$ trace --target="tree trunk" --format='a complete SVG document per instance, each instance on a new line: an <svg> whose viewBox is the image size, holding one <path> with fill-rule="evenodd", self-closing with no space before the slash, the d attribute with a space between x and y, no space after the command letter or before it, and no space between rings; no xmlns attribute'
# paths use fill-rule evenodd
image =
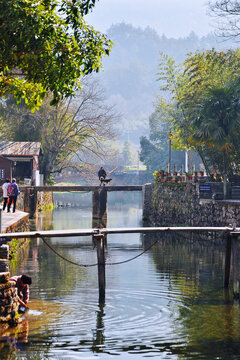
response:
<svg viewBox="0 0 240 360"><path fill-rule="evenodd" d="M204 156L202 151L201 148L198 147L196 148L198 153L202 160L206 171L209 176L211 176L209 168Z"/></svg>

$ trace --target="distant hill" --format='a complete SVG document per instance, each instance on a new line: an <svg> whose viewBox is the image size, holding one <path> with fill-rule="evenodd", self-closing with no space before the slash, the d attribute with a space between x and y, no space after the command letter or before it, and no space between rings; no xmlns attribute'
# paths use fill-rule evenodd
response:
<svg viewBox="0 0 240 360"><path fill-rule="evenodd" d="M150 28L136 28L129 24L122 23L111 26L107 33L108 37L115 43L110 56L103 61L104 71L97 75L106 90L106 94L109 102L116 104L116 108L123 116L122 121L119 125L119 140L124 141L131 141L136 144L139 144L139 137L146 134L148 130L148 119L153 110L153 104L156 95L159 91L159 84L157 80L159 53L163 52L173 57L177 62L182 62L188 53L197 50L214 48L219 49L226 49L234 45L219 40L212 34L199 38L194 32L190 33L188 37L176 39L159 36L156 31Z"/></svg>

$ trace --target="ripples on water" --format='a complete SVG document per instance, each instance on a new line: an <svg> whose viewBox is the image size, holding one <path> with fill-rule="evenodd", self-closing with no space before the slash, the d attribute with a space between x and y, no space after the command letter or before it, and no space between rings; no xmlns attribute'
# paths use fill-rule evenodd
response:
<svg viewBox="0 0 240 360"><path fill-rule="evenodd" d="M18 328L6 331L0 331L0 349L1 359L11 360L16 359L104 359L142 359L146 358L169 359L240 359L239 334L239 305L234 303L222 290L224 254L224 247L220 245L215 247L209 242L167 238L163 237L151 250L132 262L119 265L106 267L106 280L107 284L105 305L98 305L97 269L75 267L59 259L39 241L32 242L28 260L20 266L18 273L28 272L33 277L30 310L23 322ZM136 234L108 237L107 261L111 262L122 261L135 256L151 243L152 239L144 239ZM75 238L64 241L61 239L52 239L51 243L62 255L80 263L96 263L96 250L92 249L91 240L87 238L80 240ZM52 221L56 229L64 228L68 224L85 228L91 212L73 209L59 209L54 212ZM109 212L109 226L137 226L141 214L137 207L128 207L114 208Z"/></svg>

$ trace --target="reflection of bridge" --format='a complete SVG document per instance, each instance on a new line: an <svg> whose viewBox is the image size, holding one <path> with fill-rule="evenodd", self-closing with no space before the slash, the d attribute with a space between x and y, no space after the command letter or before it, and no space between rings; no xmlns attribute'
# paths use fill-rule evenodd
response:
<svg viewBox="0 0 240 360"><path fill-rule="evenodd" d="M37 192L92 192L92 223L93 227L100 227L98 226L107 227L107 192L132 191L142 191L145 185L130 185L108 186L103 186L67 185L64 186L47 186L25 187L21 187L21 192L24 192L24 211L30 213L30 217L33 217L35 213L37 208L38 199Z"/></svg>

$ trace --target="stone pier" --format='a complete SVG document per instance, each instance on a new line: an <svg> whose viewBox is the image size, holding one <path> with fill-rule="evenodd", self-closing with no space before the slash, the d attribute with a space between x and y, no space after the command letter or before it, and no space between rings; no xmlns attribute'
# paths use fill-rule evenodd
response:
<svg viewBox="0 0 240 360"><path fill-rule="evenodd" d="M10 277L9 268L9 246L6 241L2 240L0 244L0 324L3 324L13 326L17 324L20 320L18 312L18 305L17 290L15 287L15 282L9 281ZM14 213L2 213L2 233L8 233L18 231L29 231L29 214L18 210ZM26 239L22 239L16 240L15 238L15 243L14 252L17 252L21 247L26 244ZM9 242L11 247L12 242Z"/></svg>
<svg viewBox="0 0 240 360"><path fill-rule="evenodd" d="M10 277L10 273L8 272L0 272L0 323L5 324L12 326L17 324L19 320L18 311L18 303L17 290L15 287L15 283L10 281L9 282ZM0 251L5 253L5 254L9 253L8 245L4 245L4 249L2 249L3 245L0 247Z"/></svg>

